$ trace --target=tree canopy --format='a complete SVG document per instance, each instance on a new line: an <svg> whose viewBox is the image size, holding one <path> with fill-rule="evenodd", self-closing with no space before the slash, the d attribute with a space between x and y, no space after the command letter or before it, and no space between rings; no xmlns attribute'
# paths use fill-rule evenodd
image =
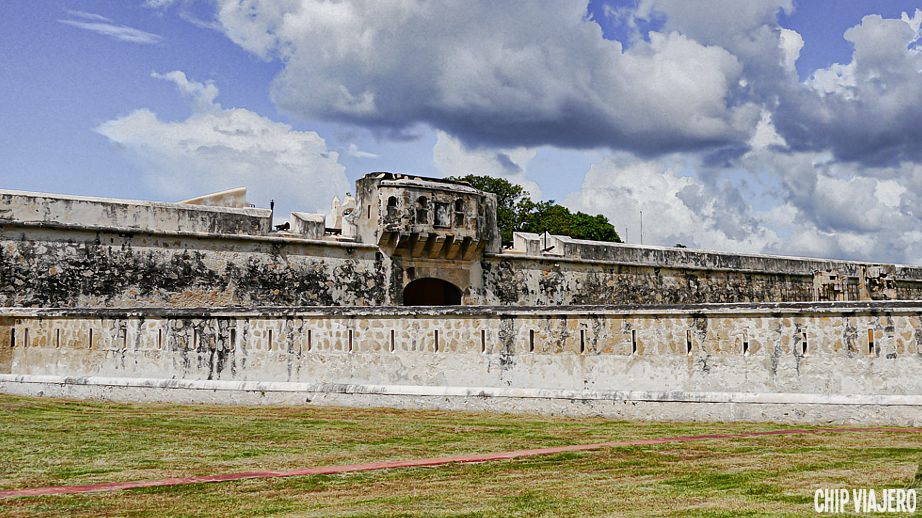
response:
<svg viewBox="0 0 922 518"><path fill-rule="evenodd" d="M477 175L468 175L460 177L449 177L450 180L467 182L477 189L497 194L497 221L504 246L512 243L514 231L538 233L547 232L551 234L568 236L572 238L612 242L621 242L620 237L613 226L606 217L600 214L593 216L579 211L574 213L567 208L554 202L553 200L536 202L530 198L530 193L523 188L504 179Z"/></svg>

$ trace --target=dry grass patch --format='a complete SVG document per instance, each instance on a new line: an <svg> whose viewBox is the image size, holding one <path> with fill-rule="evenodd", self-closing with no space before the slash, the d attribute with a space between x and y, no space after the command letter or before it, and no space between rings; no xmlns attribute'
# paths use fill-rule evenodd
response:
<svg viewBox="0 0 922 518"><path fill-rule="evenodd" d="M481 464L183 486L112 493L14 499L0 502L5 515L49 515L152 514L196 516L223 515L373 516L637 515L664 514L679 516L797 516L812 513L812 492L819 487L905 487L914 481L922 450L922 434L878 432L761 437L608 449ZM784 426L748 423L653 423L488 414L376 409L183 406L142 404L134 405L0 397L0 488L129 480L265 469L280 470L320 465L437 456L618 440L778 429Z"/></svg>

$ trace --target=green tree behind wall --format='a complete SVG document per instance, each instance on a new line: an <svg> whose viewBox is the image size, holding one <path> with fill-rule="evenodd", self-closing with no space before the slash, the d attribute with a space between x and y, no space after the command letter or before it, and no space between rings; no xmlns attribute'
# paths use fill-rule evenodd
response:
<svg viewBox="0 0 922 518"><path fill-rule="evenodd" d="M504 245L511 245L514 231L538 233L547 232L551 234L568 236L572 238L611 242L622 242L614 227L605 216L600 214L594 216L581 212L573 213L567 208L552 201L535 202L530 197L530 193L523 188L504 179L477 175L468 175L460 177L448 177L449 180L465 182L480 190L497 194L497 221Z"/></svg>

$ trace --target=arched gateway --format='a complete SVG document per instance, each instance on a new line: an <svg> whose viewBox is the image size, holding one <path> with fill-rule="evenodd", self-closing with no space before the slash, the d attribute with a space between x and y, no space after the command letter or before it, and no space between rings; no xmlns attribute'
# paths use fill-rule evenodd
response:
<svg viewBox="0 0 922 518"><path fill-rule="evenodd" d="M406 306L436 306L461 305L461 291L458 287L451 283L437 278L421 278L408 283L403 292L403 304Z"/></svg>

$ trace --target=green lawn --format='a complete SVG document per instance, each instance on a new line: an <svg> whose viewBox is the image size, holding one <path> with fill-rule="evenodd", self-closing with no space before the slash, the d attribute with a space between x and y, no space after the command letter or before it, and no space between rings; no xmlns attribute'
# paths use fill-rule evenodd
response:
<svg viewBox="0 0 922 518"><path fill-rule="evenodd" d="M813 515L813 490L824 487L907 487L913 484L922 453L922 433L862 433L777 436L620 448L488 463L269 480L257 480L92 494L0 500L0 515L139 515L433 515L643 515L669 513L680 516ZM185 406L154 404L118 404L0 396L0 489L92 483L257 470L281 470L327 465L704 433L728 433L785 428L778 425L747 423L655 423L470 413L376 409Z"/></svg>

